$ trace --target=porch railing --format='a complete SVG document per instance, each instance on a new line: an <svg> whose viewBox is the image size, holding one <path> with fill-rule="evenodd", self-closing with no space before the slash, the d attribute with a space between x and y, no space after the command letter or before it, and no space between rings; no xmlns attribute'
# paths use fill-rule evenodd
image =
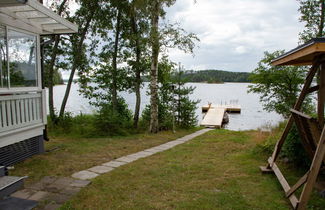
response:
<svg viewBox="0 0 325 210"><path fill-rule="evenodd" d="M43 95L41 91L37 92L27 93L21 93L9 94L0 96L0 133L16 129L22 128L39 124L43 122L43 108L44 108L42 99L42 95Z"/></svg>

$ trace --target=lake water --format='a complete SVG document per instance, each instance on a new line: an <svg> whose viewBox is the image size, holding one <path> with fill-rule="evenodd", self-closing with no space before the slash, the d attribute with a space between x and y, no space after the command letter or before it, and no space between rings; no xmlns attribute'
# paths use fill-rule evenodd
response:
<svg viewBox="0 0 325 210"><path fill-rule="evenodd" d="M188 83L187 85L196 87L193 95L191 95L191 99L195 100L200 99L196 112L199 122L202 118L201 107L211 102L215 104L222 103L228 103L233 100L236 100L239 105L241 105L242 110L240 114L229 114L229 122L226 126L227 129L234 130L247 130L261 128L265 128L277 125L282 120L281 116L273 112L268 112L264 111L260 102L259 101L259 94L247 93L247 88L249 84L245 83L232 83L216 84L194 83ZM71 90L70 96L65 110L74 113L72 114L87 113L91 113L95 112L95 108L89 105L88 100L79 95L78 88L79 88L77 84L73 84ZM54 103L56 110L59 110L66 87L65 85L54 86ZM135 93L121 92L120 95L124 97L131 110L134 110L135 104ZM143 109L150 101L149 96L145 95L148 89L148 83L146 83L141 91L142 96L141 109Z"/></svg>

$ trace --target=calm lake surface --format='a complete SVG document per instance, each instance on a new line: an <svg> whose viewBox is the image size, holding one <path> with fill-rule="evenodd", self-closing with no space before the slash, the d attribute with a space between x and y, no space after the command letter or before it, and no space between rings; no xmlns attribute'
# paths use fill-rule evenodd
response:
<svg viewBox="0 0 325 210"><path fill-rule="evenodd" d="M193 95L191 95L191 99L195 100L200 99L196 112L199 123L203 116L201 112L201 107L211 102L215 104L222 103L229 103L233 100L239 101L237 102L242 108L242 112L239 114L229 114L229 122L226 126L227 129L234 130L247 130L261 128L266 128L277 125L282 120L281 116L273 112L270 113L263 110L262 105L259 101L259 95L247 92L248 83L234 83L216 84L194 83L188 83L187 85L196 87ZM90 106L88 100L79 95L78 88L80 87L76 84L73 84L71 90L70 96L67 103L66 110L74 114L85 113L92 113L96 111L94 107ZM54 101L56 110L59 110L66 87L65 85L54 86ZM131 110L134 110L135 104L135 93L121 92L120 95L125 98L128 105ZM142 109L148 104L150 100L146 93L148 89L148 83L146 83L141 91L142 96L141 109Z"/></svg>

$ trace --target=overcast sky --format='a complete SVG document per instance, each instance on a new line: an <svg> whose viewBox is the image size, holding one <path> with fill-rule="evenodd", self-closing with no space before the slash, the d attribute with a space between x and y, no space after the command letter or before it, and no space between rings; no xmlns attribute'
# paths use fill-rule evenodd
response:
<svg viewBox="0 0 325 210"><path fill-rule="evenodd" d="M295 0L197 0L195 4L193 0L177 0L176 4L167 10L167 17L171 22L178 21L185 30L196 33L200 40L195 51L195 56L185 54L177 50L170 50L170 56L173 61L182 63L186 69L217 69L231 71L242 71L249 72L255 69L258 61L262 58L264 51L273 51L279 49L289 50L297 46L298 40L298 35L303 29L303 24L299 22L298 2Z"/></svg>

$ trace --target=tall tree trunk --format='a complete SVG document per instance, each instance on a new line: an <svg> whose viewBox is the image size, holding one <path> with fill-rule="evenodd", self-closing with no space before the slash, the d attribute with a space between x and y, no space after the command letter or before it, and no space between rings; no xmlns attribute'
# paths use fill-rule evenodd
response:
<svg viewBox="0 0 325 210"><path fill-rule="evenodd" d="M80 56L81 56L82 48L85 38L91 22L94 15L94 11L92 12L90 12L90 14L86 21L86 23L84 27L81 32L79 38L80 36L79 43L78 41L76 48L75 46L74 57L72 67L68 82L64 97L62 102L59 114L59 118L62 118L64 114L67 101L70 93L71 87L73 80L74 75L76 70L79 66Z"/></svg>
<svg viewBox="0 0 325 210"><path fill-rule="evenodd" d="M49 73L48 71L49 77L48 81L49 97L49 109L50 117L52 121L55 121L54 101L54 94L53 90L54 82L54 69L55 61L57 56L60 37L59 35L55 35L54 40L54 45L52 51L51 59L49 65Z"/></svg>
<svg viewBox="0 0 325 210"><path fill-rule="evenodd" d="M54 101L54 95L53 91L54 81L54 71L55 61L57 57L58 52L58 48L60 39L60 35L55 35L54 40L54 44L52 49L52 53L49 65L49 70L48 74L49 78L48 80L49 98L49 111L51 120L53 121L55 120ZM60 5L58 9L58 15L61 15L63 11L65 5L67 1L68 0L63 0Z"/></svg>
<svg viewBox="0 0 325 210"><path fill-rule="evenodd" d="M117 14L117 19L115 31L114 50L113 54L112 67L112 101L113 109L116 113L117 109L117 61L119 44L120 32L120 28L121 14L120 9L118 9Z"/></svg>
<svg viewBox="0 0 325 210"><path fill-rule="evenodd" d="M159 45L159 37L158 30L159 18L160 4L159 0L155 0L151 20L151 32L152 54L151 61L150 82L150 112L151 110L150 117L150 122L149 131L152 133L157 133L158 131L158 67Z"/></svg>
<svg viewBox="0 0 325 210"><path fill-rule="evenodd" d="M141 70L140 66L141 56L141 50L139 38L140 34L139 34L136 20L136 16L134 7L133 5L133 10L131 16L131 25L132 31L135 36L135 48L136 60L134 68L135 74L135 87L136 101L134 115L134 120L133 124L134 128L138 128L138 124L140 111L141 99L141 94L140 90L141 84Z"/></svg>
<svg viewBox="0 0 325 210"><path fill-rule="evenodd" d="M318 37L322 37L323 35L324 25L325 11L325 7L324 3L325 4L324 0L320 0L321 11L320 20L318 35Z"/></svg>

